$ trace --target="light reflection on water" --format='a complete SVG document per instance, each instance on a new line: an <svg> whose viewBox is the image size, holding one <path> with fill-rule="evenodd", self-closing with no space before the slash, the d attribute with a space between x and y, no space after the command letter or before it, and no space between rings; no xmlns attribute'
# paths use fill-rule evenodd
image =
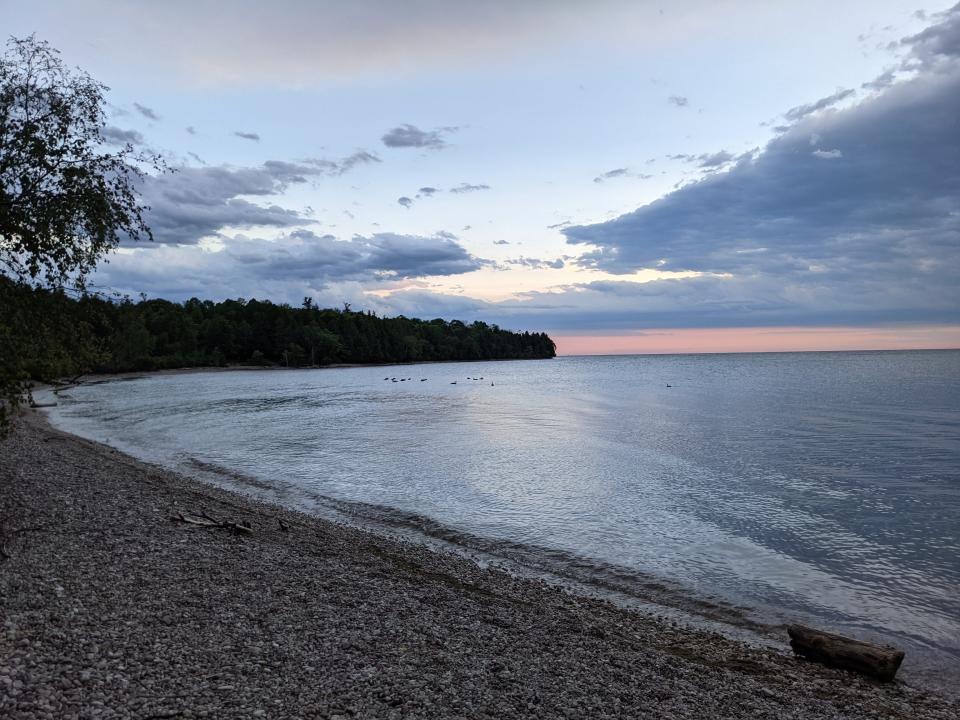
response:
<svg viewBox="0 0 960 720"><path fill-rule="evenodd" d="M717 596L776 618L808 617L856 633L893 639L933 665L960 664L960 352L925 352L565 358L545 361L173 375L79 387L52 413L55 421L82 435L111 442L144 458L188 468L192 458L276 484L284 501L306 505L321 497L392 508L434 520L465 534L558 552L665 579L704 596ZM412 382L394 383L384 377L413 377Z"/></svg>

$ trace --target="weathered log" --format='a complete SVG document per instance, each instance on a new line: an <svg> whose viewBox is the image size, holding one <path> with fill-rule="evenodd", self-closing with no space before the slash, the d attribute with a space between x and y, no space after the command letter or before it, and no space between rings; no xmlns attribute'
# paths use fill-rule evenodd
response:
<svg viewBox="0 0 960 720"><path fill-rule="evenodd" d="M171 517L172 521L185 523L202 527L227 529L238 534L251 534L253 530L252 526L230 521L217 521L205 513L201 513L202 519L186 516L181 512Z"/></svg>
<svg viewBox="0 0 960 720"><path fill-rule="evenodd" d="M787 629L792 649L796 654L829 666L852 671L879 679L885 683L893 680L905 655L903 651L891 646L869 643L799 625L790 625Z"/></svg>

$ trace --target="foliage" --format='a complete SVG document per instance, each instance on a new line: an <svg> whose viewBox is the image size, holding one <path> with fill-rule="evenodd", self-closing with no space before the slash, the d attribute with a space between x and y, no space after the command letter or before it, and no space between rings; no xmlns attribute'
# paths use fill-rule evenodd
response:
<svg viewBox="0 0 960 720"><path fill-rule="evenodd" d="M42 338L34 345L35 358L28 370L34 377L96 372L118 372L234 364L298 366L316 366L337 363L389 363L418 361L547 358L555 356L555 345L545 333L514 333L482 322L466 323L438 319L427 321L402 317L387 318L348 309L321 309L311 303L299 308L255 300L229 300L218 303L193 299L181 304L158 299L116 302L90 295L74 300L62 292L35 289L0 279L0 294L19 294L18 305L29 308Z"/></svg>
<svg viewBox="0 0 960 720"><path fill-rule="evenodd" d="M140 204L136 187L143 174L138 163L146 161L158 163L160 159L136 154L130 144L115 152L106 152L103 134L106 122L104 92L108 89L80 71L71 71L48 44L32 37L9 40L0 64L0 260L6 272L20 279L41 280L52 285L80 284L102 256L119 244L121 237L140 238L152 236L141 215L146 208Z"/></svg>
<svg viewBox="0 0 960 720"><path fill-rule="evenodd" d="M146 163L161 170L160 158L138 154L130 144L116 151L107 151L103 133L106 125L104 86L78 70L70 70L49 45L31 36L24 39L11 38L0 60L0 274L22 284L83 287L84 279L100 258L117 246L122 238L151 238L137 190ZM93 348L67 358L56 358L56 352L66 352L85 329L62 327L59 319L33 317L35 306L18 306L30 294L15 284L5 284L0 324L0 430L4 425L10 407L17 404L25 376L46 377L58 367L83 360ZM58 342L47 352L42 343L54 336Z"/></svg>

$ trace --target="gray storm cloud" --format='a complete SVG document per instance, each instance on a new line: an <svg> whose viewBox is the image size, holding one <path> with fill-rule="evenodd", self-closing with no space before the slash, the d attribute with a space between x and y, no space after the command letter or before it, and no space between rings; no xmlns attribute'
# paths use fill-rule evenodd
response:
<svg viewBox="0 0 960 720"><path fill-rule="evenodd" d="M960 267L960 142L956 118L960 116L960 11L956 7L939 25L906 41L917 49L913 59L915 74L854 106L822 114L803 110L798 121L753 158L743 157L727 172L714 174L612 221L562 229L569 243L588 246L579 264L623 275L644 268L700 272L716 276L656 283L637 291L636 301L650 305L649 291L669 289L677 304L671 312L680 321L683 304L690 303L702 318L724 316L734 325L765 316L797 321L905 319L960 320L955 284ZM719 293L728 299L708 305L706 299ZM837 100L810 104L828 108ZM595 285L590 292L603 295L604 287ZM697 288L693 297L679 291Z"/></svg>
<svg viewBox="0 0 960 720"><path fill-rule="evenodd" d="M306 183L311 178L340 176L362 165L381 162L378 157L365 151L359 151L340 160L312 159L296 162L270 160L257 167L237 167L217 166L177 168L174 173L146 177L142 187L145 202L151 208L146 215L156 242L174 244L193 244L206 237L219 235L224 228L250 228L259 226L281 228L312 224L314 220L300 212L285 208L275 203L253 202L249 197L265 199L280 195L291 186Z"/></svg>
<svg viewBox="0 0 960 720"><path fill-rule="evenodd" d="M433 276L450 276L473 272L491 263L468 252L451 233L441 232L429 237L385 232L342 240L328 234L321 235L301 228L273 241L241 236L221 237L222 249L216 252L205 251L196 246L176 247L157 245L136 250L134 255L116 255L111 263L97 269L96 284L130 292L145 292L175 300L183 300L193 297L234 297L241 286L245 296L282 300L299 299L304 292L351 284L351 298L360 297L361 287Z"/></svg>
<svg viewBox="0 0 960 720"><path fill-rule="evenodd" d="M331 235L319 235L307 230L293 231L286 242L266 242L255 240L231 240L226 251L229 257L248 266L255 266L258 275L277 278L301 278L315 281L342 280L369 280L376 277L411 278L462 274L479 269L484 263L473 256L448 234L423 236L383 233L340 240Z"/></svg>
<svg viewBox="0 0 960 720"><path fill-rule="evenodd" d="M278 195L293 184L304 183L309 176L321 174L322 170L312 166L278 161L269 161L261 166L250 168L206 167L182 167L174 173L146 178L142 190L145 201L150 208L146 216L157 243L194 244L203 238L218 235L224 227L246 228L264 226L283 228L312 223L311 219L294 210L286 209L276 204L258 204L246 198L250 196L265 198Z"/></svg>

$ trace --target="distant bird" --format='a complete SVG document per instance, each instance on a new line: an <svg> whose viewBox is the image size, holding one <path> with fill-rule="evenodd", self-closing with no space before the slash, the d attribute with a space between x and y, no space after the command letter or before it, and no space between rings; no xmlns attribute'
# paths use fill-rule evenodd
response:
<svg viewBox="0 0 960 720"><path fill-rule="evenodd" d="M455 381L453 381L449 384L457 384L457 382Z"/></svg>
<svg viewBox="0 0 960 720"><path fill-rule="evenodd" d="M668 388L672 388L672 385L670 384L666 384L667 389Z"/></svg>
<svg viewBox="0 0 960 720"><path fill-rule="evenodd" d="M421 378L421 380L419 381L423 382L427 380L426 378Z"/></svg>
<svg viewBox="0 0 960 720"><path fill-rule="evenodd" d="M494 384L495 383L491 382L491 386L494 386Z"/></svg>
<svg viewBox="0 0 960 720"><path fill-rule="evenodd" d="M390 378L386 377L384 379L385 381L389 379Z"/></svg>

